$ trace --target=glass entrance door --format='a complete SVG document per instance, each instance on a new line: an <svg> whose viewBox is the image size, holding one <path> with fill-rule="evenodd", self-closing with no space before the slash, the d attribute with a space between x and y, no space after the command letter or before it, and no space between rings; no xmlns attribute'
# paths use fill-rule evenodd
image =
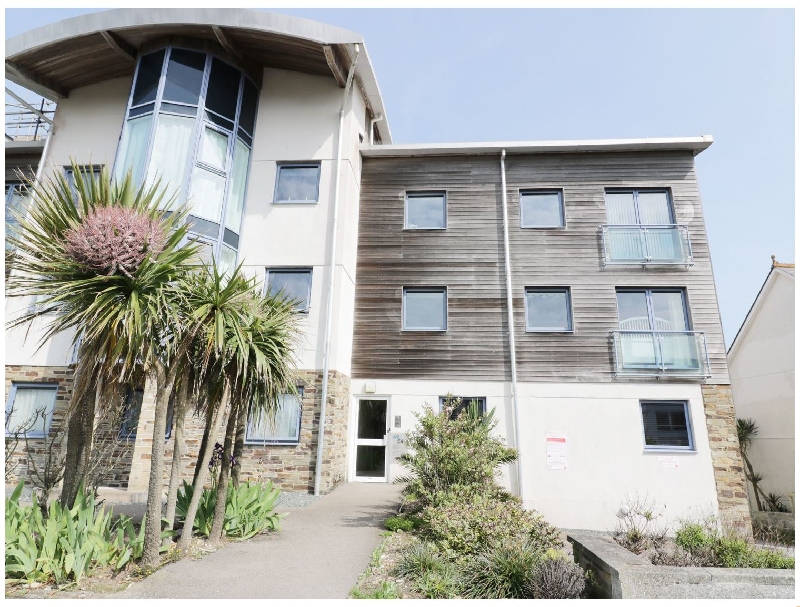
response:
<svg viewBox="0 0 800 607"><path fill-rule="evenodd" d="M388 402L384 399L358 399L358 415L356 445L355 480L365 482L383 482L387 481L386 464L387 437L389 430L387 423L387 410Z"/></svg>

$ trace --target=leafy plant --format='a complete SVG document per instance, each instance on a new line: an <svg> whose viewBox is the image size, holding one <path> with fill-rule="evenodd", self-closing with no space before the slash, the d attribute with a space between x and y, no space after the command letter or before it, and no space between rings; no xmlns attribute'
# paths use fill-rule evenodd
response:
<svg viewBox="0 0 800 607"><path fill-rule="evenodd" d="M468 561L463 575L462 590L464 598L485 599L517 599L532 598L529 591L530 581L534 569L543 556L537 546L525 541L513 541L508 543L494 545Z"/></svg>
<svg viewBox="0 0 800 607"><path fill-rule="evenodd" d="M204 489L201 496L198 508L193 525L193 532L201 536L208 537L213 523L213 518L216 501L216 493L214 490ZM182 524L185 520L186 516L194 491L194 487L183 480L183 485L178 491L176 506L176 520Z"/></svg>
<svg viewBox="0 0 800 607"><path fill-rule="evenodd" d="M396 570L397 574L412 581L415 589L429 598L451 598L457 595L458 583L458 571L455 565L441 554L433 543L417 541L406 549L401 557Z"/></svg>
<svg viewBox="0 0 800 607"><path fill-rule="evenodd" d="M387 519L385 525L386 529L393 532L400 531L410 532L417 528L421 524L421 520L419 517L411 516L399 516L397 517L391 517Z"/></svg>
<svg viewBox="0 0 800 607"><path fill-rule="evenodd" d="M617 523L612 535L617 543L636 554L640 554L650 549L657 549L663 545L667 536L667 529L657 522L663 515L653 500L645 496L627 496L617 514Z"/></svg>
<svg viewBox="0 0 800 607"><path fill-rule="evenodd" d="M356 588L350 591L351 597L355 599L398 599L399 597L395 585L391 582L383 581L379 587L371 592L364 592Z"/></svg>
<svg viewBox="0 0 800 607"><path fill-rule="evenodd" d="M437 495L458 488L464 493L485 494L488 490L500 498L506 498L510 495L495 482L500 466L515 461L517 454L515 450L506 446L501 438L491 435L497 424L491 411L487 416L477 416L467 408L450 420L451 415L461 404L461 399L448 398L445 402L441 412L437 413L426 403L422 414L416 414L418 425L405 436L410 452L399 457L399 461L410 471L408 475L398 478L396 482L406 483L403 492L409 512L418 512L435 502Z"/></svg>
<svg viewBox="0 0 800 607"><path fill-rule="evenodd" d="M790 513L791 509L784 503L785 496L773 492L767 494L765 501L765 506L767 511Z"/></svg>

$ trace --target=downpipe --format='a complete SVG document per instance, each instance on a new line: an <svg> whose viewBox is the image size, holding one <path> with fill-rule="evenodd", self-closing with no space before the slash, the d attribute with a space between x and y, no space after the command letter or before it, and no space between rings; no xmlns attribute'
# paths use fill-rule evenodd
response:
<svg viewBox="0 0 800 607"><path fill-rule="evenodd" d="M508 338L510 353L513 423L515 447L518 455L516 465L518 494L522 499L523 493L522 459L519 426L517 378L513 308L513 298L508 223L507 194L505 164L506 149L502 149L500 160L502 197L503 228L505 263L505 272L507 303L508 329Z"/></svg>
<svg viewBox="0 0 800 607"><path fill-rule="evenodd" d="M355 55L348 74L339 114L334 182L333 215L329 250L330 270L327 293L327 304L323 361L323 369L320 420L318 430L318 440L315 473L314 490L314 495L320 495L324 441L325 422L328 386L328 380L334 296L338 215L343 130L346 105L354 77L360 49L359 44L355 44Z"/></svg>

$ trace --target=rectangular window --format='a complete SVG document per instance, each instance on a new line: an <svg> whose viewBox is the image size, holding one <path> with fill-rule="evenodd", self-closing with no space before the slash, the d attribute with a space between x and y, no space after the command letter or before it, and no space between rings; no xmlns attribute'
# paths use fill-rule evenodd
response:
<svg viewBox="0 0 800 607"><path fill-rule="evenodd" d="M569 332L573 330L570 290L568 287L562 287L534 288L530 287L525 289L526 303L526 332Z"/></svg>
<svg viewBox="0 0 800 607"><path fill-rule="evenodd" d="M27 203L28 194L26 185L21 182L15 181L5 181L5 207L6 229L6 237L16 235L16 231L18 227L18 220L17 215L22 215L25 211L25 207ZM10 244L6 239L6 251L13 249ZM7 267L6 272L11 268Z"/></svg>
<svg viewBox="0 0 800 607"><path fill-rule="evenodd" d="M447 331L447 291L446 287L420 288L413 288L405 287L403 291L403 330L412 331Z"/></svg>
<svg viewBox="0 0 800 607"><path fill-rule="evenodd" d="M78 166L85 187L88 191L91 186L89 182L90 178L96 181L99 179L102 168L101 166L87 166ZM73 199L77 202L78 197L77 195L76 182L73 167L69 166L64 168L65 176L70 189L73 195Z"/></svg>
<svg viewBox="0 0 800 607"><path fill-rule="evenodd" d="M450 419L456 419L467 407L472 405L477 406L480 416L485 415L486 411L486 397L469 397L443 396L439 398L439 403L440 411L445 405L447 400L455 401L460 398L460 404L455 406L450 416Z"/></svg>
<svg viewBox="0 0 800 607"><path fill-rule="evenodd" d="M670 225L674 223L672 209L668 190L627 190L625 191L607 191L605 195L608 220L609 225L628 225L632 226L643 225Z"/></svg>
<svg viewBox="0 0 800 607"><path fill-rule="evenodd" d="M301 421L303 388L298 387L298 395L282 394L278 400L278 406L274 420L270 420L266 414L262 414L248 420L246 435L246 442L254 444L264 443L275 444L298 444Z"/></svg>
<svg viewBox="0 0 800 607"><path fill-rule="evenodd" d="M565 228L565 216L563 202L563 194L561 190L539 191L529 191L521 190L520 195L520 215L522 228Z"/></svg>
<svg viewBox="0 0 800 607"><path fill-rule="evenodd" d="M406 194L405 219L405 229L446 229L446 192L410 192Z"/></svg>
<svg viewBox="0 0 800 607"><path fill-rule="evenodd" d="M125 439L135 440L137 435L137 430L143 402L144 391L142 388L134 389L129 388L126 392L122 416L122 420L119 437ZM170 439L173 420L173 410L174 394L170 398L168 406L167 417L167 425L165 433L165 439Z"/></svg>
<svg viewBox="0 0 800 607"><path fill-rule="evenodd" d="M315 163L296 164L279 164L277 168L276 184L274 198L274 203L317 203L319 198L320 164Z"/></svg>
<svg viewBox="0 0 800 607"><path fill-rule="evenodd" d="M664 450L693 450L694 448L689 415L688 402L641 402L641 407L643 426L645 449Z"/></svg>
<svg viewBox="0 0 800 607"><path fill-rule="evenodd" d="M6 408L6 435L18 435L33 438L44 438L49 432L56 400L58 384L34 384L12 383Z"/></svg>
<svg viewBox="0 0 800 607"><path fill-rule="evenodd" d="M285 298L294 300L297 302L295 310L299 312L305 313L309 312L311 293L312 275L312 269L267 269L267 291L269 295L281 295Z"/></svg>

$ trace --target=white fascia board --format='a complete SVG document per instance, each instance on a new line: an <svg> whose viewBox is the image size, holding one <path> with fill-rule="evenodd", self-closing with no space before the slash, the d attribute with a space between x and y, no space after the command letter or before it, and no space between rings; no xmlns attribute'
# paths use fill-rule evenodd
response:
<svg viewBox="0 0 800 607"><path fill-rule="evenodd" d="M622 139L541 141L520 141L498 142L413 144L383 145L362 145L360 149L363 157L470 155L490 155L499 154L504 148L508 154L608 152L661 151L679 150L690 151L696 155L709 147L713 142L713 137L708 134L698 137Z"/></svg>

